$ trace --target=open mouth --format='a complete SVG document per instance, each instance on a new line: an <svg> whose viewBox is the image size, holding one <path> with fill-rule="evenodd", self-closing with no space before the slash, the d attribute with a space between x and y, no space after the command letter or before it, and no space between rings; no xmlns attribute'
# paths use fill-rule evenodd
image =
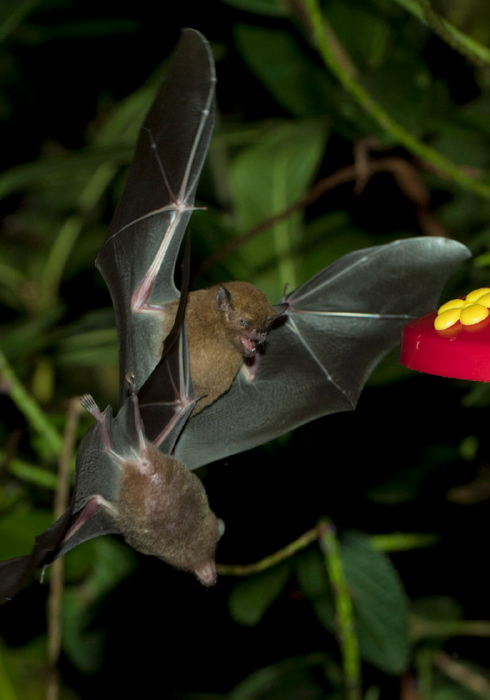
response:
<svg viewBox="0 0 490 700"><path fill-rule="evenodd" d="M251 357L255 354L258 345L257 341L255 341L245 336L240 336L241 343L244 351L243 355L247 357Z"/></svg>

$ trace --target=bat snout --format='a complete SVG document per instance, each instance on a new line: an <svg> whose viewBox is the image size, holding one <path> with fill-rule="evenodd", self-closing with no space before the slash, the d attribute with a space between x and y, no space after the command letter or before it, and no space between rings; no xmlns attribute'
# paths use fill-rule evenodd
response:
<svg viewBox="0 0 490 700"><path fill-rule="evenodd" d="M195 569L195 573L200 582L206 587L209 587L215 585L217 578L216 563L211 559Z"/></svg>
<svg viewBox="0 0 490 700"><path fill-rule="evenodd" d="M253 334L252 333L248 335L241 335L240 340L242 351L243 356L248 358L253 357L257 349L258 343Z"/></svg>
<svg viewBox="0 0 490 700"><path fill-rule="evenodd" d="M261 347L265 344L267 337L267 331L254 330L247 335L240 336L240 339L242 347L242 353L245 358L252 358L258 350L260 351Z"/></svg>

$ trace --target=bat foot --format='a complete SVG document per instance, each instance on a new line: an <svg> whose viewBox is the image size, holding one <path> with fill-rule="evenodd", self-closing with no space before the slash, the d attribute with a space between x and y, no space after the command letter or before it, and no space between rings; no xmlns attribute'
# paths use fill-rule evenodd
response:
<svg viewBox="0 0 490 700"><path fill-rule="evenodd" d="M100 420L101 412L98 406L93 398L90 394L83 394L80 399L80 403L84 409L86 409L92 415L97 419Z"/></svg>

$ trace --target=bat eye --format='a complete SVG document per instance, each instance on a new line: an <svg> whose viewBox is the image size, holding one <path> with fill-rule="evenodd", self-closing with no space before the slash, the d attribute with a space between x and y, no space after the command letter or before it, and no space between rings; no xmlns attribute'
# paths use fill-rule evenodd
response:
<svg viewBox="0 0 490 700"><path fill-rule="evenodd" d="M240 319L240 321L239 322L242 327L246 328L250 325L249 324L245 319Z"/></svg>

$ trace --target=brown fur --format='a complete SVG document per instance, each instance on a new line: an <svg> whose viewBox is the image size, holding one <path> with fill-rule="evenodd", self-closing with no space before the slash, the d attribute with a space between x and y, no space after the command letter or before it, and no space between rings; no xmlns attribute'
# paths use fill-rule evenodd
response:
<svg viewBox="0 0 490 700"><path fill-rule="evenodd" d="M196 395L201 397L193 412L194 415L213 402L222 394L228 390L247 355L240 337L245 336L251 342L258 345L262 341L278 313L273 309L264 293L253 285L246 282L229 282L222 285L231 294L231 307L219 308L217 304L219 284L208 289L191 292L188 296L186 312L186 322L189 347L191 375ZM165 317L165 335L168 333L175 317L177 302L172 302L171 307L172 314ZM245 328L239 323L243 319L249 325ZM256 340L259 334L262 340Z"/></svg>
<svg viewBox="0 0 490 700"><path fill-rule="evenodd" d="M172 457L161 453L151 445L147 444L143 454L133 460L128 460L122 469L119 498L116 505L115 519L118 527L128 543L140 552L158 557L176 568L195 573L204 585L213 585L216 579L215 552L219 535L217 518L210 508L205 490L200 480L183 463Z"/></svg>

